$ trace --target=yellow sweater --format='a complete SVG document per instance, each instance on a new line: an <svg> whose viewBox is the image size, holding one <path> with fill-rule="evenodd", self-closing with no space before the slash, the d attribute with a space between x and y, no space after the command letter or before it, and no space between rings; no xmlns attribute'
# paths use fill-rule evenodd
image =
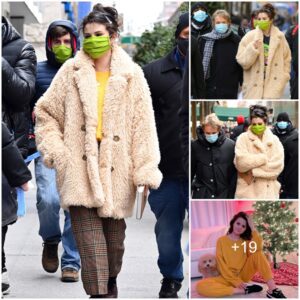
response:
<svg viewBox="0 0 300 300"><path fill-rule="evenodd" d="M101 141L102 137L102 118L104 103L105 91L110 74L110 71L104 71L102 72L96 72L96 79L98 84L97 89L98 87L98 124L97 128L96 135L97 140Z"/></svg>
<svg viewBox="0 0 300 300"><path fill-rule="evenodd" d="M251 255L250 249L254 249L255 244L250 242L252 241L256 243L256 252L263 250L263 241L257 231L252 231L252 239L251 241L247 241L240 239L236 241L231 240L228 235L220 237L217 242L216 254L218 269L223 278L227 281L236 286L242 281L238 276L242 269L245 263L248 256ZM246 245L242 244L246 242Z"/></svg>

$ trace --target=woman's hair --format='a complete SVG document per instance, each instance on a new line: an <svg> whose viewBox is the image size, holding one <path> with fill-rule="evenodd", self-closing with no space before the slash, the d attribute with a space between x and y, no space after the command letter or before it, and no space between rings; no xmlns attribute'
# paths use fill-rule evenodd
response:
<svg viewBox="0 0 300 300"><path fill-rule="evenodd" d="M240 235L241 238L245 240L251 240L252 238L252 231L248 222L247 214L243 212L239 212L231 219L230 223L230 227L227 234L229 234L233 232L233 226L237 219L240 218L244 219L246 222L246 229L244 233Z"/></svg>
<svg viewBox="0 0 300 300"><path fill-rule="evenodd" d="M217 10L213 13L212 18L212 22L215 23L215 18L218 16L220 16L224 18L229 22L227 23L231 23L231 19L230 15L226 10L220 9L218 10Z"/></svg>
<svg viewBox="0 0 300 300"><path fill-rule="evenodd" d="M80 28L80 30L84 31L85 26L90 23L96 23L105 25L106 28L109 33L110 36L119 32L119 28L120 24L118 20L118 13L116 9L112 7L107 6L103 6L103 5L99 3L95 5L94 5L93 9L82 21Z"/></svg>
<svg viewBox="0 0 300 300"><path fill-rule="evenodd" d="M215 113L214 113L207 115L205 118L205 120L203 124L202 125L203 130L205 126L208 125L209 125L214 128L218 128L218 130L220 130L223 124L218 118Z"/></svg>
<svg viewBox="0 0 300 300"><path fill-rule="evenodd" d="M272 20L273 20L275 16L275 10L274 6L270 3L267 3L261 7L257 12L257 14L262 13L266 13L271 21Z"/></svg>
<svg viewBox="0 0 300 300"><path fill-rule="evenodd" d="M250 121L254 118L259 118L263 119L266 124L267 122L268 117L267 112L267 107L260 105L253 105L249 107L250 111Z"/></svg>

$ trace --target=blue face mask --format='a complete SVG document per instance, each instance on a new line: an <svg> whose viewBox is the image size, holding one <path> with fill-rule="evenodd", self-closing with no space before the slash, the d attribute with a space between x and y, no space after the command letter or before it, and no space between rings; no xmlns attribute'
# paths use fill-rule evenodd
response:
<svg viewBox="0 0 300 300"><path fill-rule="evenodd" d="M215 26L215 30L217 33L221 33L222 34L226 33L229 27L228 24L220 23L222 24L216 24Z"/></svg>
<svg viewBox="0 0 300 300"><path fill-rule="evenodd" d="M287 128L288 124L288 122L284 121L279 121L281 122L277 122L277 126L281 129L282 129L282 130Z"/></svg>
<svg viewBox="0 0 300 300"><path fill-rule="evenodd" d="M205 134L205 136L206 140L210 143L215 143L218 139L218 133L216 133L214 134L209 135Z"/></svg>
<svg viewBox="0 0 300 300"><path fill-rule="evenodd" d="M208 16L207 13L201 10L198 11L197 11L193 14L193 18L197 21L199 22L203 22Z"/></svg>

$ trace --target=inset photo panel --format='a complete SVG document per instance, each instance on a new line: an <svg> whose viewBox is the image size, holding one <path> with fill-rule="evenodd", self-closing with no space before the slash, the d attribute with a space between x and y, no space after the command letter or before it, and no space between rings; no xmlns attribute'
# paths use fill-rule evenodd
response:
<svg viewBox="0 0 300 300"><path fill-rule="evenodd" d="M191 195L192 199L254 199L258 200L291 199L298 199L298 101L249 101L224 100L220 101L191 101L191 147L190 160Z"/></svg>
<svg viewBox="0 0 300 300"><path fill-rule="evenodd" d="M298 1L283 2L277 1L268 2L262 1L226 2L199 2L191 1L191 29L191 99L298 99Z"/></svg>
<svg viewBox="0 0 300 300"><path fill-rule="evenodd" d="M191 206L191 298L223 298L298 298L298 201L235 201L192 201Z"/></svg>

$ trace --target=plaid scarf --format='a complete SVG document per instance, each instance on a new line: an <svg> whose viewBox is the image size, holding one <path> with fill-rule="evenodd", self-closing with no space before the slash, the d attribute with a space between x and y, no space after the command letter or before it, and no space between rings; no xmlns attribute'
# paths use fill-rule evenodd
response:
<svg viewBox="0 0 300 300"><path fill-rule="evenodd" d="M213 47L216 40L223 39L229 36L232 31L230 27L229 29L225 34L217 33L214 28L211 32L201 36L201 39L203 39L206 41L205 44L202 65L203 63L204 78L207 79L210 77L210 62L212 55L213 51Z"/></svg>

